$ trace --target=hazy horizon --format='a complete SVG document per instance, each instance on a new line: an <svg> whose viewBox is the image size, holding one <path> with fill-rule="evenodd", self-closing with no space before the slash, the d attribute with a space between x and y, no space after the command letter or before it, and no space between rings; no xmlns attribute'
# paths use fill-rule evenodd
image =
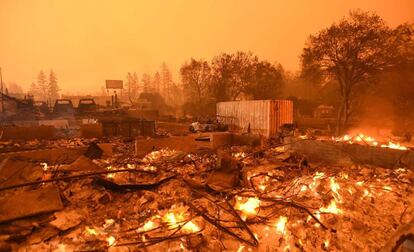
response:
<svg viewBox="0 0 414 252"><path fill-rule="evenodd" d="M105 79L125 79L126 73L136 71L139 77L144 73L153 73L157 71L162 62L166 62L173 72L174 80L178 81L178 68L189 58L202 58L208 60L223 52L250 51L261 58L269 61L281 63L286 70L295 71L299 70L299 56L309 35L313 34L346 16L351 9L358 9L377 12L391 27L406 22L414 22L414 1L408 0L388 1L384 0L346 1L297 1L293 2L262 1L258 2L243 0L213 1L191 1L185 0L157 1L69 1L3 0L0 4L0 66L3 70L3 82L16 82L26 90L35 81L40 70L47 72L52 68L56 73L63 93L91 93L99 91Z"/></svg>

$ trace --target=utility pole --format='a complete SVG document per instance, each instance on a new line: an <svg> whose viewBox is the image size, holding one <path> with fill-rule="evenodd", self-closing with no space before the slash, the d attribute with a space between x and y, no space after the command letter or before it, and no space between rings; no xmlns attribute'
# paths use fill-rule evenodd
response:
<svg viewBox="0 0 414 252"><path fill-rule="evenodd" d="M4 96L3 90L3 86L2 75L1 66L0 68L0 76L1 92L1 108L2 108L1 112L4 113L4 99L3 94Z"/></svg>

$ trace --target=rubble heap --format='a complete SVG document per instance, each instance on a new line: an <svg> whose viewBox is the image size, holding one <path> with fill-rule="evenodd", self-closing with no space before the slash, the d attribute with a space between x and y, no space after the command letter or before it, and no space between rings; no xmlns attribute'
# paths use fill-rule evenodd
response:
<svg viewBox="0 0 414 252"><path fill-rule="evenodd" d="M1 166L14 165L20 171L12 173L0 168L0 250L27 251L175 251L354 251L376 251L391 244L387 243L399 227L410 223L414 216L413 171L402 167L394 169L356 165L335 165L309 164L303 156L289 151L283 145L256 150L245 147L233 147L215 152L207 150L189 153L166 149L155 151L140 159L132 154L131 143L115 141L114 155L110 157L101 152L96 155L82 155L73 162L50 164L36 160L12 158L3 161Z"/></svg>

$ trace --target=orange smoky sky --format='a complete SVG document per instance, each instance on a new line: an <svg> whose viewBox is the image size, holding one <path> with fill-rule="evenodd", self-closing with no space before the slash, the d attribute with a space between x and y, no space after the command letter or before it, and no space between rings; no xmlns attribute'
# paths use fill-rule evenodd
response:
<svg viewBox="0 0 414 252"><path fill-rule="evenodd" d="M106 79L124 79L128 71L136 71L140 77L144 73L154 73L164 61L171 67L175 81L179 80L178 72L180 65L191 57L209 59L222 52L249 51L271 62L279 62L288 70L295 71L299 69L299 56L308 36L338 20L353 9L359 9L377 12L391 26L414 21L414 0L304 0L300 1L264 0L121 0L114 1L94 0L0 0L0 64L5 82L15 82L28 89L40 70L48 71L52 68L56 72L63 92L75 94L98 92Z"/></svg>

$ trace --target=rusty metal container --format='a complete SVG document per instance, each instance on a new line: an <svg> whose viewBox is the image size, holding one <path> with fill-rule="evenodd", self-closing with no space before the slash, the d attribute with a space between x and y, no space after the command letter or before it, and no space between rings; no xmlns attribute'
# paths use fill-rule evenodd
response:
<svg viewBox="0 0 414 252"><path fill-rule="evenodd" d="M259 134L268 137L272 137L277 136L281 125L293 123L293 103L289 100L248 100L246 101L234 101L217 103L217 115L220 122L228 125L230 130L235 131L248 132L249 127L251 133Z"/></svg>

